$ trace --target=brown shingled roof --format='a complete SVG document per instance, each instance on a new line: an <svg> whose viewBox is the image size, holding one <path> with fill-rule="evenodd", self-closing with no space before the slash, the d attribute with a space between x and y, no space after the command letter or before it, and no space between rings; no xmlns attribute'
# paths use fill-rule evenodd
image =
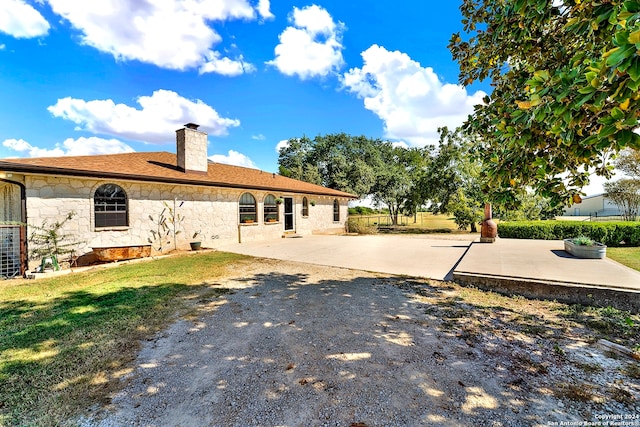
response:
<svg viewBox="0 0 640 427"><path fill-rule="evenodd" d="M183 172L177 168L176 154L165 152L136 152L132 153L106 155L5 159L0 160L0 170L31 174L103 178L182 184L280 191L353 198L358 196L255 169L209 162L207 173L193 172Z"/></svg>

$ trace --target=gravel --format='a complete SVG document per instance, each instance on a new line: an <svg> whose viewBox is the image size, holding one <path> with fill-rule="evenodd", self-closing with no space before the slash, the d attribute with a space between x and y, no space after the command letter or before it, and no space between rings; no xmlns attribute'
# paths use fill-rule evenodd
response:
<svg viewBox="0 0 640 427"><path fill-rule="evenodd" d="M542 349L539 339L486 330L479 339L451 328L420 294L444 295L452 290L446 285L350 270L276 261L260 260L214 285L235 289L224 297L198 303L196 316L178 321L146 344L136 360L133 373L123 380L122 388L107 407L93 409L76 423L84 427L147 426L346 426L358 427L431 425L436 426L542 426L603 420L602 414L630 417L639 415L640 383L619 373L627 361L608 358L592 346L574 339L561 355ZM554 392L560 382L571 384L592 383L594 395L614 384L630 393L627 404L608 399L585 402L563 398ZM575 367L590 364L602 362L603 369L587 371Z"/></svg>

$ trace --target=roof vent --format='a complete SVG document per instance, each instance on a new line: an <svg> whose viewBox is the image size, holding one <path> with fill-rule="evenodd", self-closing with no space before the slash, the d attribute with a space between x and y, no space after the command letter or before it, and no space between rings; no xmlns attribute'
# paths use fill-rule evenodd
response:
<svg viewBox="0 0 640 427"><path fill-rule="evenodd" d="M184 125L186 128L196 130L198 129L199 125L194 123L188 123Z"/></svg>

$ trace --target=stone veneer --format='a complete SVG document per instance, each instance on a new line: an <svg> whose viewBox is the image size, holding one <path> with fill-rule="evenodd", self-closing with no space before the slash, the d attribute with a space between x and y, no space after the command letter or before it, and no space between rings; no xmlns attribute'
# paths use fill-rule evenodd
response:
<svg viewBox="0 0 640 427"><path fill-rule="evenodd" d="M207 148L207 134L203 132L199 131L195 128L186 127L176 131L177 161L177 167L183 171L194 171L206 173L208 169Z"/></svg>
<svg viewBox="0 0 640 427"><path fill-rule="evenodd" d="M309 205L309 217L302 217L302 200L305 195L263 191L125 181L46 176L28 176L14 175L12 180L23 183L26 187L27 224L40 226L45 219L48 223L63 220L71 210L76 213L72 221L67 223L62 233L71 235L74 241L79 241L76 254L90 253L92 247L139 245L149 244L153 232L157 227L152 220L156 220L167 204L173 209L175 203L178 214L185 218L175 244L178 249L189 249L189 241L201 241L204 248L215 248L228 243L280 238L284 234L283 205L280 205L280 221L276 223L263 223L262 202L267 194L272 194L276 197L293 197L295 233L303 235L318 233L338 233L343 231L348 212L348 199L340 197L340 221L333 222L333 197L306 195L309 202L316 201L316 206ZM94 228L93 195L97 187L107 183L116 184L123 188L128 198L129 227ZM239 224L238 202L241 195L248 190L257 200L258 223L253 224ZM153 254L174 249L174 243L171 235L171 243L162 248L154 241ZM200 233L194 240L192 236L196 231Z"/></svg>

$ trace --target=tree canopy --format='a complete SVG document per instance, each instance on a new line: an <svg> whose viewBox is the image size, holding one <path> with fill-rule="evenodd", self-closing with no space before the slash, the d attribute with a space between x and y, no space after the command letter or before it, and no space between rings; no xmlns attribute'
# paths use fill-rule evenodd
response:
<svg viewBox="0 0 640 427"><path fill-rule="evenodd" d="M307 137L289 139L289 145L280 150L279 159L279 170L282 175L322 185L351 193L360 197L371 195L374 201L388 207L393 223L397 224L397 218L400 211L411 211L424 202L416 192L416 185L423 170L425 158L423 149L398 147L389 142L360 136L356 137L341 133L315 137L312 141Z"/></svg>
<svg viewBox="0 0 640 427"><path fill-rule="evenodd" d="M502 204L516 203L518 195L531 186L538 194L550 198L553 204L568 204L579 199L580 189L587 184L592 171L607 178L611 176L613 155L628 147L640 149L640 135L634 132L638 127L640 89L640 3L636 0L583 1L579 0L464 0L461 9L466 35L453 34L449 48L460 66L459 83L466 85L489 78L494 89L465 124L465 131L480 136L474 153L483 161L480 178L493 201Z"/></svg>
<svg viewBox="0 0 640 427"><path fill-rule="evenodd" d="M478 163L468 154L473 142L461 132L460 128L452 131L445 127L439 129L440 137L438 148L432 154L428 165L419 184L423 200L430 201L430 211L434 213L452 213L455 221L459 228L464 229L469 226L472 232L476 231L476 224L483 220L483 206L486 200L480 188L478 177Z"/></svg>

